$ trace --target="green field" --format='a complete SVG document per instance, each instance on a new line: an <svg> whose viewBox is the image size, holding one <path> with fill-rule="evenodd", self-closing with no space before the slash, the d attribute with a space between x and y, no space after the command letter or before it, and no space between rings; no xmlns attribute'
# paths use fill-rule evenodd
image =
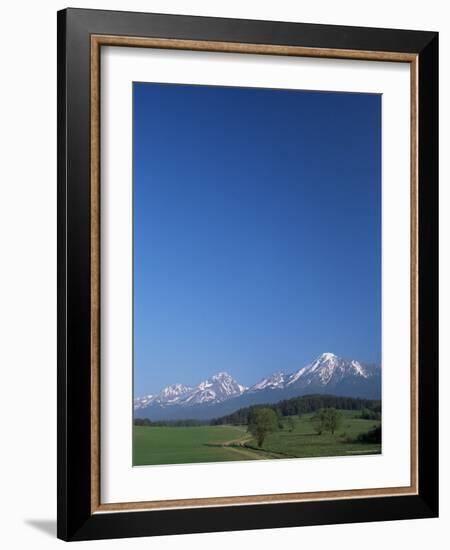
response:
<svg viewBox="0 0 450 550"><path fill-rule="evenodd" d="M232 426L228 425L216 426L174 427L134 426L133 461L134 466L145 465L192 463L203 462L214 462L279 458L341 456L381 453L381 445L377 444L346 442L380 424L379 421L359 419L357 411L342 411L344 416L342 425L335 434L325 433L319 435L314 431L310 421L311 415L305 415L300 418L295 417L295 426L293 431L289 431L285 420L282 420L285 428L267 436L261 449L257 448L256 442L247 431L247 426Z"/></svg>

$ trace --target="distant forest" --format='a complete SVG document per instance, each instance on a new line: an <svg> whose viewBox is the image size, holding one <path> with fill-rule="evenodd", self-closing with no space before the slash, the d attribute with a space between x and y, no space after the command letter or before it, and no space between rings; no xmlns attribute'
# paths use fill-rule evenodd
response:
<svg viewBox="0 0 450 550"><path fill-rule="evenodd" d="M142 419L134 419L134 425L139 426L162 426L185 427L207 425L222 425L226 424L237 425L246 425L253 411L260 408L268 408L274 410L278 417L285 417L312 413L325 408L332 408L346 410L362 411L361 418L377 418L381 417L381 401L357 398L315 394L298 397L285 400L272 404L260 404L242 408L230 414L210 420L197 420L191 419L167 421L152 421L146 418Z"/></svg>
<svg viewBox="0 0 450 550"><path fill-rule="evenodd" d="M269 408L274 410L278 416L291 416L312 413L324 408L331 408L347 410L363 410L367 409L376 413L381 413L381 401L329 395L308 395L285 400L272 404L263 404L242 408L228 415L210 421L212 425L231 424L247 424L252 411L258 408Z"/></svg>

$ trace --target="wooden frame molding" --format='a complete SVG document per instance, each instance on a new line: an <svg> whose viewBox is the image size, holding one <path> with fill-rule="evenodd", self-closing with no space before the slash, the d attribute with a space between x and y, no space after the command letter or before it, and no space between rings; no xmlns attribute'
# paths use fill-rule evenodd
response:
<svg viewBox="0 0 450 550"><path fill-rule="evenodd" d="M90 115L91 119L90 134L91 221L90 230L91 270L90 274L91 296L91 514L138 510L157 510L256 504L348 499L394 496L417 495L419 490L419 463L418 454L419 440L418 419L419 391L418 306L419 248L419 207L418 203L419 137L419 70L418 53L322 48L212 41L156 38L92 34L90 40ZM111 504L101 503L100 496L100 329L100 192L100 54L102 46L131 47L270 55L384 61L406 63L410 64L411 84L411 282L411 484L407 487L316 492L174 500L162 501L130 502Z"/></svg>

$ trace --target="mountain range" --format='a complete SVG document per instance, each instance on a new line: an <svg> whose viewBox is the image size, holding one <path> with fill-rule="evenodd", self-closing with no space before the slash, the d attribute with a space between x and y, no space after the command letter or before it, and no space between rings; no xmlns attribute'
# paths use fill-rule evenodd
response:
<svg viewBox="0 0 450 550"><path fill-rule="evenodd" d="M230 413L242 407L260 403L271 403L297 396L309 394L327 394L374 399L381 399L381 369L379 365L363 363L356 360L343 359L332 353L324 353L311 363L292 373L277 372L248 387L241 385L228 372L220 372L203 381L195 387L178 384L167 386L158 393L139 397L134 400L134 417L139 418L148 418L152 420L198 419L208 419Z"/></svg>

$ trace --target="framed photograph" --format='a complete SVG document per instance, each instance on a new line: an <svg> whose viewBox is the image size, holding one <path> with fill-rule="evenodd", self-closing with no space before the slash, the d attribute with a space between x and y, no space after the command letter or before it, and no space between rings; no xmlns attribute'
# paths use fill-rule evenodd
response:
<svg viewBox="0 0 450 550"><path fill-rule="evenodd" d="M64 541L433 517L438 515L438 238L438 35L429 32L74 9L58 12L58 318L58 535Z"/></svg>

